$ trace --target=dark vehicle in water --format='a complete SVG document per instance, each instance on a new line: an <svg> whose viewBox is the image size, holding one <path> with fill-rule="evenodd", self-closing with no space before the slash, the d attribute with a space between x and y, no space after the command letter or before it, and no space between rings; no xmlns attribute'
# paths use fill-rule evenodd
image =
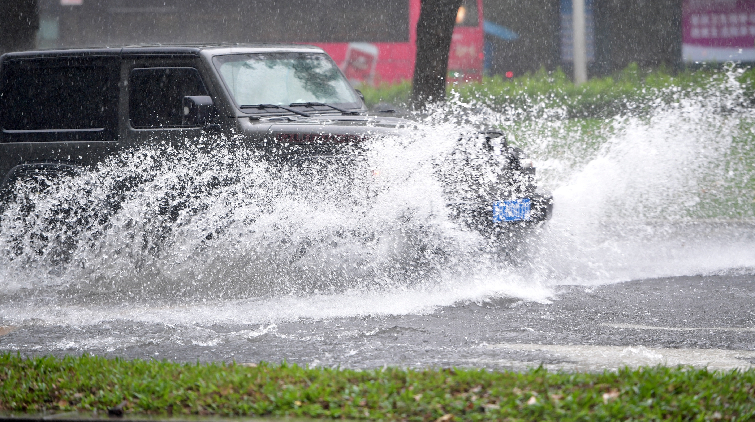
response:
<svg viewBox="0 0 755 422"><path fill-rule="evenodd" d="M93 166L122 151L161 140L175 142L214 136L233 138L246 147L269 151L272 160L335 154L345 145L358 147L373 137L398 135L411 130L414 122L383 112L369 113L359 92L353 89L333 61L320 48L297 45L240 45L231 46L150 46L22 52L5 54L0 61L0 178L6 202L12 199L14 186L18 181L69 173ZM503 133L482 131L468 135L487 156L495 157L496 179L482 178L480 166L488 165L466 156L463 145L453 160L459 171L446 172L442 177L467 180L471 189L448 188L445 196L450 210L457 220L492 237L513 227L528 227L548 219L552 208L552 197L535 192L533 167L526 164L522 151L507 144Z"/></svg>

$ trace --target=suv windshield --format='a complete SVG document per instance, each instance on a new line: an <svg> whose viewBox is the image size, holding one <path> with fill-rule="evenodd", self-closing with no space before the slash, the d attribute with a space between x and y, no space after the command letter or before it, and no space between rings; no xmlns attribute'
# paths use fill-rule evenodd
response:
<svg viewBox="0 0 755 422"><path fill-rule="evenodd" d="M325 103L347 108L360 108L360 103L350 86L337 67L327 55L315 53L259 53L257 54L232 55L216 56L214 62L226 85L239 106L261 105L279 105L286 106L298 103ZM269 110L280 110L280 108L272 108Z"/></svg>

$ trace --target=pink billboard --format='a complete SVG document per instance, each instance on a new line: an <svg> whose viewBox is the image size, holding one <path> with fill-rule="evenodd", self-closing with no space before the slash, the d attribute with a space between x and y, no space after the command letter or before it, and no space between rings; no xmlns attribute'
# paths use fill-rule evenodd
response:
<svg viewBox="0 0 755 422"><path fill-rule="evenodd" d="M721 62L730 61L755 62L755 0L683 0L683 37L682 54L684 62Z"/></svg>

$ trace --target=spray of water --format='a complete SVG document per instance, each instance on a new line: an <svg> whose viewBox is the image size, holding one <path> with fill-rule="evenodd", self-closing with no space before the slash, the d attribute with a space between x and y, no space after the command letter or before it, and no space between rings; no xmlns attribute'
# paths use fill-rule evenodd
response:
<svg viewBox="0 0 755 422"><path fill-rule="evenodd" d="M183 324L213 321L253 324L297 319L426 312L462 301L481 301L495 296L547 302L554 295L554 286L569 284L595 285L636 279L755 268L753 129L751 111L740 106L743 96L732 71L703 92L660 92L664 99L612 119L568 120L557 106L495 112L481 105L457 101L424 117L403 135L375 139L336 157L307 156L276 163L230 139L195 139L182 148L159 144L126 152L98 166L68 177L18 186L15 199L3 211L0 235L0 297L9 304L0 308L0 322L13 323L37 319L53 324L86 324L117 319ZM520 237L492 241L452 218L444 194L454 179L448 166L459 147L458 139L485 124L505 128L511 143L527 150L538 165L540 186L554 193L555 211L552 220ZM460 147L475 153L474 139Z"/></svg>

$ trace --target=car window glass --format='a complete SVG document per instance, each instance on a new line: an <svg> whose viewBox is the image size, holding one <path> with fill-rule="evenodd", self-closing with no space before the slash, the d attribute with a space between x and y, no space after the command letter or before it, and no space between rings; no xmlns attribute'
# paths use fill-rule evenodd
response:
<svg viewBox="0 0 755 422"><path fill-rule="evenodd" d="M130 93L129 104L129 115L131 126L135 128L168 128L183 127L183 97L190 96L208 95L199 73L196 69L192 68L177 67L175 68L141 68L133 69L129 78Z"/></svg>
<svg viewBox="0 0 755 422"><path fill-rule="evenodd" d="M117 95L117 75L109 66L83 65L72 64L65 60L32 62L12 61L4 63L0 109L2 109L2 127L6 130L26 131L31 130L81 130L104 129L115 106L115 99Z"/></svg>
<svg viewBox="0 0 755 422"><path fill-rule="evenodd" d="M222 77L238 105L274 104L281 105L304 102L319 102L352 106L358 105L354 92L335 64L325 54L297 53L268 53L264 54L232 55L215 57L215 62Z"/></svg>

